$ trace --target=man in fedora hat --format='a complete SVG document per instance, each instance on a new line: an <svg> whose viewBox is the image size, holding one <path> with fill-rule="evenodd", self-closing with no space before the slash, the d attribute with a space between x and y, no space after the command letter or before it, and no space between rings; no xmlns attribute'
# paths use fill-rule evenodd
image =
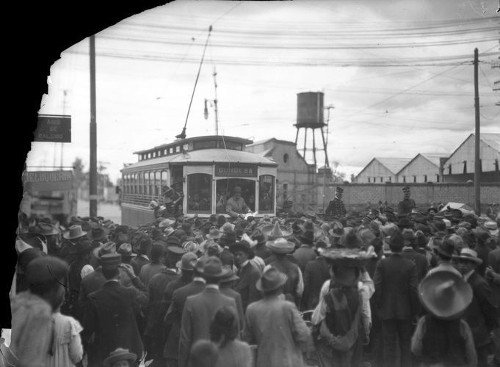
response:
<svg viewBox="0 0 500 367"><path fill-rule="evenodd" d="M337 218L345 217L346 213L346 210L344 204L342 200L343 190L343 188L339 186L336 187L335 195L334 199L330 201L328 206L326 210L325 211L325 215Z"/></svg>
<svg viewBox="0 0 500 367"><path fill-rule="evenodd" d="M45 236L47 244L47 255L58 256L61 249L61 240L60 236L61 232L54 224L42 222L39 222L36 226L29 229L29 232L41 234L41 235Z"/></svg>
<svg viewBox="0 0 500 367"><path fill-rule="evenodd" d="M398 215L406 215L411 214L412 210L416 208L416 204L414 200L410 198L410 187L405 185L402 189L404 196L403 200L398 203Z"/></svg>
<svg viewBox="0 0 500 367"><path fill-rule="evenodd" d="M88 295L88 300L84 310L82 338L87 346L89 366L99 365L111 352L118 348L126 348L136 355L143 356L143 345L136 318L141 308L146 305L148 298L147 289L141 284L140 289L133 287L125 287L120 284L120 278L119 267L121 263L121 256L117 253L110 253L101 256L102 273L106 281L100 289ZM133 278L136 282L138 277Z"/></svg>
<svg viewBox="0 0 500 367"><path fill-rule="evenodd" d="M379 261L375 270L374 279L375 288L374 301L379 313L382 323L384 366L411 366L412 361L410 347L410 343L412 332L412 323L414 319L420 312L417 290L417 271L415 263L401 255L404 244L404 238L398 229L390 238L389 246L391 251L391 255Z"/></svg>
<svg viewBox="0 0 500 367"><path fill-rule="evenodd" d="M261 272L257 266L251 261L254 257L254 253L253 250L248 242L243 240L236 243L230 247L230 251L233 253L235 265L238 269L237 274L236 274L239 278L235 284L234 288L241 296L243 310L244 312L250 303L260 299L260 294L255 286L256 282L260 278Z"/></svg>
<svg viewBox="0 0 500 367"><path fill-rule="evenodd" d="M418 357L423 367L429 367L438 365L460 367L477 366L477 356L472 333L470 327L462 317L463 313L470 304L473 298L472 289L468 284L458 273L443 270L426 276L419 285L419 293L420 301L428 313L420 318L412 337L411 348L414 355Z"/></svg>
<svg viewBox="0 0 500 367"><path fill-rule="evenodd" d="M202 274L204 261L202 260L195 261L192 257L189 261L194 263L192 281L189 283L173 291L169 307L165 316L163 323L165 329L166 341L163 352L163 356L166 360L168 366L178 366L179 352L179 343L182 314L187 297L200 293L204 289L206 281L201 275ZM189 252L182 257L184 258L188 253L196 257L193 253ZM188 267L184 263L183 267Z"/></svg>
<svg viewBox="0 0 500 367"><path fill-rule="evenodd" d="M63 259L69 264L75 260L76 256L76 244L80 238L87 236L87 232L83 231L82 226L80 225L74 225L69 227L68 231L63 233L63 242L59 253L59 257Z"/></svg>
<svg viewBox="0 0 500 367"><path fill-rule="evenodd" d="M132 353L127 349L122 348L118 348L110 353L106 359L103 362L104 367L133 367L136 365L137 357L136 353Z"/></svg>
<svg viewBox="0 0 500 367"><path fill-rule="evenodd" d="M286 299L296 304L299 308L304 287L302 272L297 264L289 260L294 256L287 256L295 250L294 244L284 238L279 238L275 240L267 242L267 246L275 256L275 259L265 266L274 267L287 276L287 280L283 292Z"/></svg>
<svg viewBox="0 0 500 367"><path fill-rule="evenodd" d="M11 298L11 310L12 314L11 325L11 335L10 350L17 359L15 366L23 367L44 366L51 346L51 338L53 334L52 315L62 303L64 299L68 266L66 262L56 257L50 256L41 256L31 261L26 267L26 281L28 285L28 289L19 293Z"/></svg>
<svg viewBox="0 0 500 367"><path fill-rule="evenodd" d="M478 266L482 264L483 260L479 258L475 250L467 248L463 248L459 255L453 255L453 264L471 287L473 292L473 298L471 303L466 309L464 313L464 319L469 325L472 331L478 360L478 367L486 367L488 364L488 357L492 342L490 334L494 329L498 327L498 308L493 297L492 289L488 283L476 270Z"/></svg>
<svg viewBox="0 0 500 367"><path fill-rule="evenodd" d="M295 305L291 302L284 300L282 296L283 288L287 281L286 275L272 267L264 271L256 285L257 289L263 293L263 299L250 304L246 312L244 333L245 339L248 343L257 345L257 354L256 367L276 366L297 367L304 367L303 352L312 350L313 345L310 331Z"/></svg>
<svg viewBox="0 0 500 367"><path fill-rule="evenodd" d="M219 290L219 281L227 275L228 270L223 268L221 260L216 257L209 257L205 262L201 271L206 283L205 289L198 294L187 298L182 314L181 327L179 346L179 367L188 367L188 359L191 346L197 341L201 339L209 339L210 335L209 331L211 322L217 310L225 306L232 308L237 315L237 308L234 299L221 294Z"/></svg>

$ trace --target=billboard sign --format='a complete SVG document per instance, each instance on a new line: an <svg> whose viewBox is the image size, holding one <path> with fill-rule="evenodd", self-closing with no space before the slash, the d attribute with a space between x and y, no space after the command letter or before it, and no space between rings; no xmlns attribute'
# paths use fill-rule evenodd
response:
<svg viewBox="0 0 500 367"><path fill-rule="evenodd" d="M46 142L71 143L71 116L65 115L47 115L39 114L38 117L38 124L37 128L34 133L34 142Z"/></svg>

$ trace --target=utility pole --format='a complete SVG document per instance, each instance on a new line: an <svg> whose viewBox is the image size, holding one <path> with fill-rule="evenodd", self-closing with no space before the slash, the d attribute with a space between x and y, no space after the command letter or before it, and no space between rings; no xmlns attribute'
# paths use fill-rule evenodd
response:
<svg viewBox="0 0 500 367"><path fill-rule="evenodd" d="M95 36L91 35L89 39L90 47L89 53L90 55L90 126L90 156L89 179L89 216L93 218L97 216L97 155L96 123L96 87L95 64Z"/></svg>
<svg viewBox="0 0 500 367"><path fill-rule="evenodd" d="M478 76L478 50L476 47L474 50L474 79L475 101L475 162L474 181L475 203L475 207L476 213L479 217L481 215L480 196L480 176L481 172L480 161L480 120L479 99Z"/></svg>

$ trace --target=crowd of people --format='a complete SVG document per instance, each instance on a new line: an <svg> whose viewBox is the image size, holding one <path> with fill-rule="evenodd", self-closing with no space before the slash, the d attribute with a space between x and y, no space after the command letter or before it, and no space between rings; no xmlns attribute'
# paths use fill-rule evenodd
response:
<svg viewBox="0 0 500 367"><path fill-rule="evenodd" d="M498 366L500 362L500 270L499 213L490 211L487 216L469 215L450 208L418 210L405 187L401 213L389 207L358 213L346 212L339 190L326 216L298 213L288 217L265 217L212 215L208 218L159 217L154 222L135 228L98 217L73 217L67 228L62 228L49 219L20 217L16 246L18 260L11 290L12 327L9 354L2 353L3 364L25 367L101 366L234 367L371 366L376 367L405 366Z"/></svg>

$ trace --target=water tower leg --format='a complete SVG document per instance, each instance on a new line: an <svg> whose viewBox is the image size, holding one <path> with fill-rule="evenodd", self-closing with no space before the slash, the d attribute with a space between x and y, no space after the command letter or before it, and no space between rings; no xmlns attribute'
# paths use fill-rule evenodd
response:
<svg viewBox="0 0 500 367"><path fill-rule="evenodd" d="M315 129L312 130L313 136L313 153L314 163L317 169L316 151L315 140Z"/></svg>
<svg viewBox="0 0 500 367"><path fill-rule="evenodd" d="M327 145L325 139L323 128L322 126L321 128L321 134L323 142L325 154L325 167L329 167L329 162L327 150Z"/></svg>
<svg viewBox="0 0 500 367"><path fill-rule="evenodd" d="M306 160L306 154L307 138L307 128L305 128L304 143L303 152L304 160Z"/></svg>
<svg viewBox="0 0 500 367"><path fill-rule="evenodd" d="M299 132L299 128L297 128L296 137L295 141L295 145L297 145Z"/></svg>

